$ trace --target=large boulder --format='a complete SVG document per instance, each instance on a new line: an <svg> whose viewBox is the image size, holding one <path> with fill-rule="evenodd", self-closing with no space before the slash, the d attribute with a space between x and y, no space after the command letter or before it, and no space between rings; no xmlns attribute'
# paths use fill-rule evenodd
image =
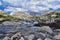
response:
<svg viewBox="0 0 60 40"><path fill-rule="evenodd" d="M3 40L12 40L10 38L6 36Z"/></svg>
<svg viewBox="0 0 60 40"><path fill-rule="evenodd" d="M40 28L40 31L43 32L47 32L51 34L53 33L52 29L48 26L44 26Z"/></svg>

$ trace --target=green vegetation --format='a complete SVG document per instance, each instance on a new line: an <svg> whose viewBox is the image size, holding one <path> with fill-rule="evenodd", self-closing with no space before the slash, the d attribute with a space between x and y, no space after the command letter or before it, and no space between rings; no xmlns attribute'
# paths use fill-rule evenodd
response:
<svg viewBox="0 0 60 40"><path fill-rule="evenodd" d="M56 15L55 18L58 23L59 21L60 23L60 13L59 14L58 12L54 14Z"/></svg>
<svg viewBox="0 0 60 40"><path fill-rule="evenodd" d="M35 16L31 18L33 19L31 20L35 20L39 22L45 22L45 20L40 18L39 16Z"/></svg>
<svg viewBox="0 0 60 40"><path fill-rule="evenodd" d="M10 21L21 20L20 18L11 17L13 16L6 14L8 13L0 12L0 23L4 22L5 21Z"/></svg>
<svg viewBox="0 0 60 40"><path fill-rule="evenodd" d="M34 20L39 21L40 19L40 17L36 16L33 17Z"/></svg>
<svg viewBox="0 0 60 40"><path fill-rule="evenodd" d="M43 17L38 16L34 16L32 19L36 20L40 22L44 22L49 21L51 23L53 19L55 22L60 22L60 12L53 12L51 13L45 15L47 16L41 16ZM41 18L42 18L42 19L41 20Z"/></svg>

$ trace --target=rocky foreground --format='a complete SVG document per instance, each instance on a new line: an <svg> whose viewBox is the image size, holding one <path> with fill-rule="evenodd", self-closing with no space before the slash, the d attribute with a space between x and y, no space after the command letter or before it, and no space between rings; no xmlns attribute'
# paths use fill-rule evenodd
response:
<svg viewBox="0 0 60 40"><path fill-rule="evenodd" d="M2 22L4 23L0 24L0 39L3 40L60 40L60 29L56 29L50 28L49 26L45 26L39 27L40 26L35 26L33 25L38 23L39 22L27 21L15 21L17 22L13 21L15 22L9 21L5 21L7 22Z"/></svg>

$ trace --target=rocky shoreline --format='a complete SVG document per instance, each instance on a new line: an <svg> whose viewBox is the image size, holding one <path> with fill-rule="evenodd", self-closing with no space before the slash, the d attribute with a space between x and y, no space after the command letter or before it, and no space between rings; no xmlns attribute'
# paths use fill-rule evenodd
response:
<svg viewBox="0 0 60 40"><path fill-rule="evenodd" d="M4 38L1 40L60 40L60 29L55 29L51 28L48 26L40 26L42 27L38 26L33 26L39 22L35 22L25 21L20 21L16 22L13 22L13 25L12 22L4 22L4 23L0 25L0 36ZM17 26L17 24L18 24L18 25Z"/></svg>

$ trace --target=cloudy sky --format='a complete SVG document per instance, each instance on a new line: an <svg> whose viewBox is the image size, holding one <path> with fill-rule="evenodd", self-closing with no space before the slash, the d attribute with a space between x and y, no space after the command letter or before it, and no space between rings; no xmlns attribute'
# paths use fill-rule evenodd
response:
<svg viewBox="0 0 60 40"><path fill-rule="evenodd" d="M60 9L60 0L0 0L0 10L3 10L7 12L20 11L32 11L37 12L49 10L56 10Z"/></svg>

